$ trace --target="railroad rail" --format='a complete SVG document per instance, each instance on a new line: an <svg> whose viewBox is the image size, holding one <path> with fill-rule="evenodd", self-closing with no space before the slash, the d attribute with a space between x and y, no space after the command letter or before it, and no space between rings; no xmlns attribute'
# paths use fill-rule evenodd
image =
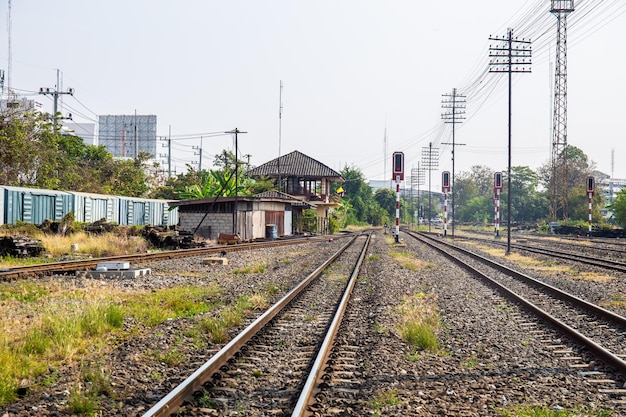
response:
<svg viewBox="0 0 626 417"><path fill-rule="evenodd" d="M524 244L520 242L512 242L510 246L512 248L527 252L550 256L556 258L568 260L626 273L626 262L600 257L597 255L590 255L580 252L575 252L555 249L542 246L541 247ZM506 243L492 239L472 237L457 237L455 239L485 242L493 245L502 246L506 246ZM626 255L626 251L621 249L597 248L584 247L580 244L580 249L599 251L614 253L618 256ZM533 241L544 245L549 243L545 241L541 242L541 239L533 239Z"/></svg>
<svg viewBox="0 0 626 417"><path fill-rule="evenodd" d="M197 256L201 256L245 250L249 250L299 244L319 240L327 240L331 238L351 237L350 233L340 235L307 237L303 238L280 239L276 240L232 245L214 246L210 247L161 251L149 253L133 254L96 258L72 260L31 265L0 268L0 282L27 276L63 273L82 270L95 269L100 262L147 262Z"/></svg>
<svg viewBox="0 0 626 417"><path fill-rule="evenodd" d="M317 353L307 374L302 374L306 379L302 386L300 395L293 398L293 416L301 416L308 415L307 406L310 402L321 373L345 310L369 245L371 233L363 235L355 235L334 254L276 303L249 325L191 375L144 414L144 417L168 416L178 411L186 401L194 397L195 393L204 389L205 384L211 385L216 375L228 372L228 364L232 362L233 357L243 351L249 352L255 349L252 340L260 338L265 332L270 333L273 324L286 314L285 310L305 297L306 292L318 282L324 271L350 248L355 246L356 241L360 236L366 240L359 250L357 260L335 306L328 325L321 324L326 330L321 342L316 349ZM328 284L322 284L318 290L322 297L333 299L328 293ZM305 305L311 302L304 300ZM215 387L218 391L223 388ZM304 379L300 377L298 381Z"/></svg>
<svg viewBox="0 0 626 417"><path fill-rule="evenodd" d="M429 236L409 232L408 235L428 245L484 281L511 300L547 323L571 340L589 350L609 368L613 370L622 379L626 379L626 362L618 355L585 335L576 329L580 325L581 320L576 324L570 325L566 323L563 318L558 318L552 313L538 306L536 301L531 301L510 289L510 284L503 284L501 279L494 278L493 273L486 273L469 264L462 256L468 257L500 272L507 276L538 289L543 293L549 293L556 301L545 303L545 305L565 302L576 309L574 313L568 313L568 316L577 316L581 310L597 318L615 326L609 336L604 335L604 341L615 339L615 329L622 333L626 330L626 318L567 293L557 288L465 249L446 241ZM614 343L612 348L624 350L624 346ZM600 329L606 325L597 326L593 329ZM462 255L454 255L453 251Z"/></svg>

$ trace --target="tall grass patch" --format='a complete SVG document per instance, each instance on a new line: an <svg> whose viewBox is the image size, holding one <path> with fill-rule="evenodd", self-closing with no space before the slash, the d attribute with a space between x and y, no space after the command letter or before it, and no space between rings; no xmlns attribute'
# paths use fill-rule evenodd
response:
<svg viewBox="0 0 626 417"><path fill-rule="evenodd" d="M42 375L59 365L96 353L106 348L110 338L125 338L144 326L155 326L170 318L190 317L209 310L218 304L222 289L215 284L193 287L178 287L142 293L131 293L100 286L97 281L86 281L86 287L76 287L74 281L53 281L33 283L20 282L0 284L0 378L0 407L16 400L16 389L21 380L28 380L31 385ZM88 399L76 391L76 408L81 409L80 401ZM128 317L134 318L135 326L124 329L124 323Z"/></svg>
<svg viewBox="0 0 626 417"><path fill-rule="evenodd" d="M405 298L401 304L397 306L397 310L400 320L398 327L401 337L416 349L434 351L438 350L439 346L437 336L438 331L441 326L440 319L436 302L436 297L432 294L419 293L409 297Z"/></svg>
<svg viewBox="0 0 626 417"><path fill-rule="evenodd" d="M88 254L94 257L101 257L125 254L132 254L140 252L145 252L148 248L148 242L140 236L121 235L110 233L99 235L90 235L81 231L72 234L68 236L56 235L42 235L38 237L45 248L47 253L54 257L58 257L70 253L72 244L76 244L78 248L78 252L82 254Z"/></svg>

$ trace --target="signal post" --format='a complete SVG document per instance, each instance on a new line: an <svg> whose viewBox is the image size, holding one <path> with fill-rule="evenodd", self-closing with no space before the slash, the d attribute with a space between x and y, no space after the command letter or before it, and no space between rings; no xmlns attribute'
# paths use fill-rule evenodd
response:
<svg viewBox="0 0 626 417"><path fill-rule="evenodd" d="M399 230L400 208L400 183L404 178L404 156L403 152L394 152L392 158L392 180L395 180L396 184L396 216L395 239L395 243L399 243Z"/></svg>
<svg viewBox="0 0 626 417"><path fill-rule="evenodd" d="M592 229L592 201L595 189L595 182L594 177L587 177L587 183L588 205L588 236L591 237Z"/></svg>
<svg viewBox="0 0 626 417"><path fill-rule="evenodd" d="M447 212L448 202L448 194L451 190L450 183L450 171L442 171L442 191L444 195L444 217L443 221L444 233L444 237L447 236L447 222L448 216Z"/></svg>
<svg viewBox="0 0 626 417"><path fill-rule="evenodd" d="M494 175L494 208L495 212L494 216L495 234L496 239L499 237L500 215L500 196L502 189L502 173L497 171Z"/></svg>

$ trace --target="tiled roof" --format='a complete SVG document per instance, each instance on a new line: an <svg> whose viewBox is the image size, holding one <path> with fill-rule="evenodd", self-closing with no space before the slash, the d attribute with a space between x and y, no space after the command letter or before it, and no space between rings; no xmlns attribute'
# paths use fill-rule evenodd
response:
<svg viewBox="0 0 626 417"><path fill-rule="evenodd" d="M315 207L315 205L309 202L304 201L293 196L276 190L270 190L257 194L252 197L262 199L289 201L292 205L297 206Z"/></svg>
<svg viewBox="0 0 626 417"><path fill-rule="evenodd" d="M248 175L254 177L266 176L271 177L278 177L280 172L280 176L287 177L295 176L302 178L328 178L338 182L345 182L344 178L334 170L314 159L297 151L294 151L252 169L247 172Z"/></svg>

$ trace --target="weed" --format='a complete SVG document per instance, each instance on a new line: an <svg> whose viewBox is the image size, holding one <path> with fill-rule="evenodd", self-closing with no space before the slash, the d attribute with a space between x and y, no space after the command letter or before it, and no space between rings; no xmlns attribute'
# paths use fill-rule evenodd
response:
<svg viewBox="0 0 626 417"><path fill-rule="evenodd" d="M380 411L383 407L388 406L396 406L402 404L401 400L397 396L397 390L393 389L383 391L379 391L379 393L373 397L372 402L372 406L375 410Z"/></svg>
<svg viewBox="0 0 626 417"><path fill-rule="evenodd" d="M197 402L200 407L205 408L211 409L215 406L214 405L212 398L209 396L207 392L203 390L202 395L197 398Z"/></svg>
<svg viewBox="0 0 626 417"><path fill-rule="evenodd" d="M69 395L67 406L67 411L72 414L85 415L91 416L95 415L99 407L99 402L98 398L89 392L85 392L79 388L77 389L71 389Z"/></svg>
<svg viewBox="0 0 626 417"><path fill-rule="evenodd" d="M170 366L175 366L183 363L185 359L184 355L175 348L173 349L169 349L163 353L159 353L155 354L155 358L160 362L164 363Z"/></svg>
<svg viewBox="0 0 626 417"><path fill-rule="evenodd" d="M377 333L384 334L388 333L389 329L377 323L375 323L373 327L373 330Z"/></svg>
<svg viewBox="0 0 626 417"><path fill-rule="evenodd" d="M440 326L440 321L434 298L423 293L417 293L416 295L406 298L403 302L397 309L402 321L399 327L400 334L409 344L423 350L438 350L437 332Z"/></svg>

